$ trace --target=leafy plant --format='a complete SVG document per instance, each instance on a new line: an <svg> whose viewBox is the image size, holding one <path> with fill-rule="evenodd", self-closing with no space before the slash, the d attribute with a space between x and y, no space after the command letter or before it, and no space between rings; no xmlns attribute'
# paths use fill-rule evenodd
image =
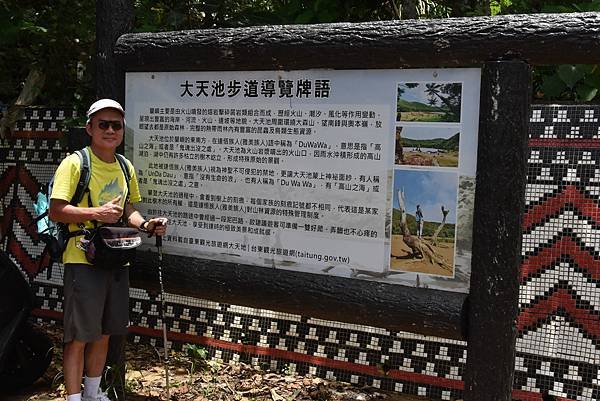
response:
<svg viewBox="0 0 600 401"><path fill-rule="evenodd" d="M103 376L103 382L105 389L105 391L110 398L115 400L120 399L119 394L125 392L127 388L127 383L122 383L122 378L125 377L126 373L128 369L128 365L126 364L122 367L125 371L124 373L118 364L106 366ZM123 398L124 400L124 394L122 394Z"/></svg>
<svg viewBox="0 0 600 401"><path fill-rule="evenodd" d="M585 102L597 101L600 97L598 91L600 87L600 66L596 65L580 65L562 65L547 67L539 67L534 70L533 80L534 88L534 97L548 101L551 100L561 100ZM544 4L539 11L550 13L560 13L594 11L600 11L600 0L593 0L588 2L565 4Z"/></svg>
<svg viewBox="0 0 600 401"><path fill-rule="evenodd" d="M539 99L550 100L564 100L589 102L597 98L600 85L600 67L597 65L560 65L555 67L538 68L534 72L534 77L535 97Z"/></svg>
<svg viewBox="0 0 600 401"><path fill-rule="evenodd" d="M600 99L598 91L600 87L600 67L596 65L556 65L552 66L536 66L533 70L532 80L533 84L533 97L538 100L551 101L572 101L585 102L596 101ZM557 0L492 0L491 5L492 15L501 14L530 13L564 13L594 11L600 11L600 0L595 0L572 3L568 3Z"/></svg>
<svg viewBox="0 0 600 401"><path fill-rule="evenodd" d="M207 350L203 347L196 344L185 344L182 349L186 356L190 358L190 363L191 365L189 369L190 375L196 372L199 367L204 367L208 366L208 360L209 354Z"/></svg>
<svg viewBox="0 0 600 401"><path fill-rule="evenodd" d="M200 361L206 361L206 360L208 356L208 351L204 348L198 345L194 344L186 344L183 346L183 350L186 354L189 357L193 360Z"/></svg>

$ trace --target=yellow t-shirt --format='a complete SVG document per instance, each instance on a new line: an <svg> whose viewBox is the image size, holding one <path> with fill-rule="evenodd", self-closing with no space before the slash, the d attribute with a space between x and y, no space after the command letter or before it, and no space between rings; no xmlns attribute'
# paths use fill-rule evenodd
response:
<svg viewBox="0 0 600 401"><path fill-rule="evenodd" d="M89 192L85 192L82 201L76 206L83 207L91 207L88 203L91 199L91 206L98 207L121 195L121 206L124 207L127 196L127 187L124 174L117 159L111 163L107 163L96 157L89 147L91 178L88 186ZM74 153L65 158L56 170L51 199L58 199L70 202L75 192L80 176L80 161L78 155ZM77 236L70 239L62 258L63 263L79 263L88 264L84 252L75 246L82 236ZM129 202L134 203L139 202L141 198L136 173L131 162L127 160L130 175ZM69 224L69 232L80 230L78 224ZM85 228L93 228L94 224L90 221L84 221Z"/></svg>

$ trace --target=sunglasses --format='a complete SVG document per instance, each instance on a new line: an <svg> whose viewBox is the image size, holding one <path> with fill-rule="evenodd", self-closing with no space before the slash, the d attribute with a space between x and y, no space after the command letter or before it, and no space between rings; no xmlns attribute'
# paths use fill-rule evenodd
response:
<svg viewBox="0 0 600 401"><path fill-rule="evenodd" d="M118 131L122 129L123 125L121 121L116 121L100 120L98 124L99 128L103 130L107 130L110 125L114 131Z"/></svg>

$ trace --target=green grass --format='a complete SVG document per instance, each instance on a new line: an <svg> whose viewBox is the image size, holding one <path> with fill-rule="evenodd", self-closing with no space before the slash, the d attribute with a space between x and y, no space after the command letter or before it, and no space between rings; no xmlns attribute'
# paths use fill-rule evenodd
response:
<svg viewBox="0 0 600 401"><path fill-rule="evenodd" d="M437 156L436 156L439 166L444 167L457 167L458 165L458 151L448 151L450 152L443 153Z"/></svg>

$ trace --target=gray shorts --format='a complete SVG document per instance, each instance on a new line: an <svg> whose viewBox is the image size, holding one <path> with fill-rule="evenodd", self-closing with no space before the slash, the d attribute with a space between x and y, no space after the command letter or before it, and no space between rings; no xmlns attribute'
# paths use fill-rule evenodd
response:
<svg viewBox="0 0 600 401"><path fill-rule="evenodd" d="M83 264L65 264L64 269L64 342L66 343L76 340L84 342L92 342L100 339L103 334L110 335L115 334L126 335L129 322L129 268L103 269Z"/></svg>

